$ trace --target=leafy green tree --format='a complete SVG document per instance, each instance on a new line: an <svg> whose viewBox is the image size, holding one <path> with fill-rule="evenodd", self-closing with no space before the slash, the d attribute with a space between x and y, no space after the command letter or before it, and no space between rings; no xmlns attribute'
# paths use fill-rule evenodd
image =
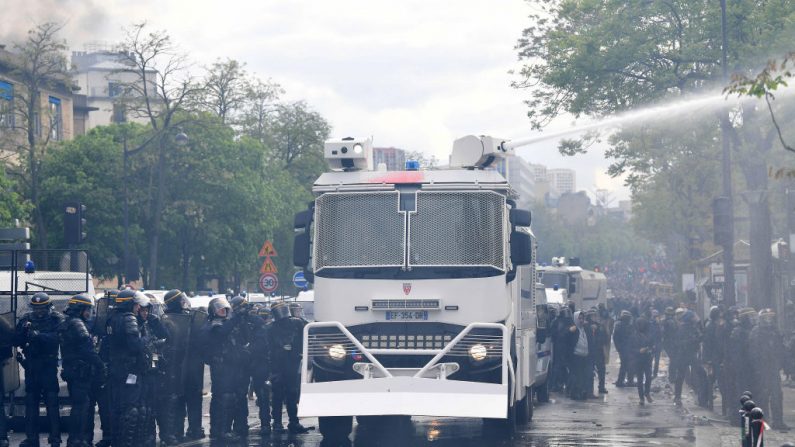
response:
<svg viewBox="0 0 795 447"><path fill-rule="evenodd" d="M44 178L40 171L40 164L54 142L64 137L62 125L58 120L64 118L56 115L45 100L47 91L71 93L72 83L68 70L66 55L67 46L65 41L57 37L62 25L51 22L37 25L29 31L26 39L13 45L15 54L10 62L12 66L11 75L19 87L15 89L14 110L15 122L10 132L4 132L0 147L4 151L15 155L15 159L10 166L10 172L19 182L20 189L33 208L34 242L42 248L47 248L48 236L45 216L46 210L43 206L41 195L41 183Z"/></svg>
<svg viewBox="0 0 795 447"><path fill-rule="evenodd" d="M13 226L16 220L23 222L27 222L29 215L31 206L22 197L16 190L14 183L5 174L4 170L0 168L0 226Z"/></svg>
<svg viewBox="0 0 795 447"><path fill-rule="evenodd" d="M82 248L89 251L93 275L109 279L119 273L122 261L123 245L122 206L122 148L117 137L118 127L97 127L86 135L64 143L56 150L50 151L42 161L41 170L42 177L41 198L47 224L49 228L63 228L63 203L74 200L87 206L87 238ZM61 231L53 231L49 233L51 247L67 248ZM135 235L141 235L141 227L137 225L132 229Z"/></svg>
<svg viewBox="0 0 795 447"><path fill-rule="evenodd" d="M720 10L716 2L679 0L653 1L606 0L550 0L540 2L542 9L517 45L520 56L527 61L516 87L531 87L528 114L534 126L541 127L562 113L597 117L627 111L668 98L687 98L688 93L714 93L722 75L721 56ZM701 192L716 191L715 185L692 185L694 164L685 157L709 160L713 153L721 120L720 115L703 114L696 119L688 115L682 121L689 132L696 124L703 129L698 140L675 129L669 138L644 139L636 137L638 129L626 134L627 126L612 139L613 148L608 154L614 162L609 171L614 175L628 173L628 185L636 191L655 191L679 202L676 207L680 212L689 207L703 209L701 204L687 202L687 194L672 194L671 185L681 181ZM772 236L770 209L765 192L768 188L767 163L776 133L774 128L760 119L761 113L751 104L743 104L733 115L733 123L728 130L736 153L736 165L743 177L739 185L749 190L763 192L761 200L749 201L750 237L753 250L751 286L763 300L769 299L772 270L770 244ZM743 0L729 3L730 61L734 70L746 70L759 64L760 60L786 43L794 25L795 5L785 2ZM648 195L636 205L643 215L643 208L660 206ZM688 244L669 245L670 253ZM697 233L704 232L705 219L694 219L703 223ZM659 210L647 209L650 216ZM673 211L670 216L685 215Z"/></svg>

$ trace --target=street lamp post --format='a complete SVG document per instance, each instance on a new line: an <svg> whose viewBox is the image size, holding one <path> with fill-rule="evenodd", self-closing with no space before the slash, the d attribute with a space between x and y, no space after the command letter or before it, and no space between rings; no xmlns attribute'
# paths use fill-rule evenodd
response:
<svg viewBox="0 0 795 447"><path fill-rule="evenodd" d="M724 281L724 291L723 295L724 303L728 306L736 305L733 244L734 246L734 223L731 162L730 131L731 124L728 117L728 111L724 109L721 113L722 175L723 196L728 199L728 212L729 216L726 223L728 227L727 232L731 237L724 241L723 246ZM727 23L727 7L726 0L720 0L721 12L722 56L722 75L724 83L728 82L728 46Z"/></svg>

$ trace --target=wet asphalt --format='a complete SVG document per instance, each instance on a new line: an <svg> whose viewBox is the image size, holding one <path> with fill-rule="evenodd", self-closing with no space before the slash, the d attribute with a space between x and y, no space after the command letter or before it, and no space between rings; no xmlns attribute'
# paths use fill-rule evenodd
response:
<svg viewBox="0 0 795 447"><path fill-rule="evenodd" d="M507 438L486 430L480 420L418 417L367 425L354 424L354 430L351 436L352 446L398 447L411 446L446 447L482 447L499 446L534 447L600 446L672 446L727 447L739 445L737 429L729 425L725 418L714 412L696 407L690 392L685 393L683 407L673 405L671 388L664 373L666 367L663 363L661 374L653 383L653 403L640 407L636 388L618 388L608 384L608 393L587 401L573 401L560 394L552 393L549 403L536 403L532 423L519 427L514 436ZM305 435L291 436L285 434L275 435L262 439L258 436L259 422L255 405L251 399L249 424L251 435L247 441L237 446L310 447L330 447L316 429ZM785 394L786 422L795 427L795 390L787 388ZM778 446L795 438L794 432L771 432L767 446ZM182 443L182 447L215 445L206 439L198 442ZM609 367L608 382L616 376L617 366L615 361ZM317 418L302 419L302 425L317 427ZM11 434L11 445L18 445L23 438L21 434ZM205 429L209 429L209 418L205 410ZM46 436L42 435L41 446L47 446ZM209 396L205 397L205 404L209 404Z"/></svg>

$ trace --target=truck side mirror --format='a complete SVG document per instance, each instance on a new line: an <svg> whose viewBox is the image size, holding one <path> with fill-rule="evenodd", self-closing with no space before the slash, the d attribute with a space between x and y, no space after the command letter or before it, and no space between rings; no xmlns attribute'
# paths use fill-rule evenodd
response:
<svg viewBox="0 0 795 447"><path fill-rule="evenodd" d="M308 229L311 222L313 216L312 214L312 210L305 210L296 214L294 218L294 229Z"/></svg>
<svg viewBox="0 0 795 447"><path fill-rule="evenodd" d="M310 259L310 240L308 232L303 232L295 235L293 249L293 262L296 267L306 268L308 266Z"/></svg>
<svg viewBox="0 0 795 447"><path fill-rule="evenodd" d="M512 225L515 226L527 227L531 225L532 218L531 217L531 213L529 210L519 209L514 208L510 210L509 216L509 220Z"/></svg>
<svg viewBox="0 0 795 447"><path fill-rule="evenodd" d="M528 234L524 232L514 230L511 234L510 249L511 262L514 266L529 265L532 261L532 237Z"/></svg>

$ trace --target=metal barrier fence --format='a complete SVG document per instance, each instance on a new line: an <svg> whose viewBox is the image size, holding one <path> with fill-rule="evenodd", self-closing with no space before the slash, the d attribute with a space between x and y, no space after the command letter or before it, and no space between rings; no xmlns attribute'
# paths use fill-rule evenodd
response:
<svg viewBox="0 0 795 447"><path fill-rule="evenodd" d="M19 314L27 311L27 299L19 300L18 297L27 297L39 292L48 293L58 305L61 301L65 302L70 297L77 294L89 292L90 288L89 260L87 252L83 250L28 250L10 250L0 251L0 301L0 314L8 312Z"/></svg>

